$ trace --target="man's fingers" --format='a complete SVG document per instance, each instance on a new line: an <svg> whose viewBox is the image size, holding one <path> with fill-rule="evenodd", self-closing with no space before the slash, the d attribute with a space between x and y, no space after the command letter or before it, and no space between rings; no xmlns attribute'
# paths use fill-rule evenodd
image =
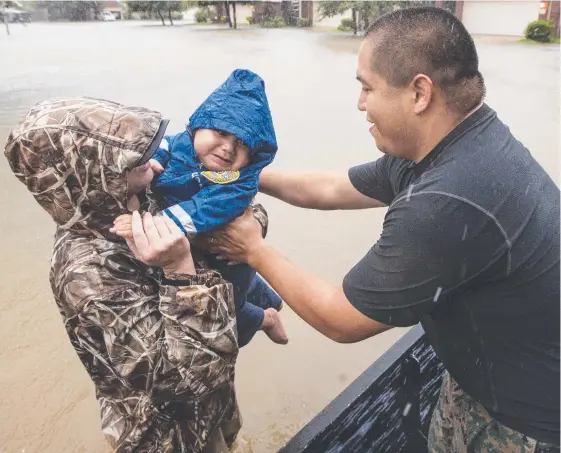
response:
<svg viewBox="0 0 561 453"><path fill-rule="evenodd" d="M157 216L153 218L156 228L161 238L165 238L171 235L171 233L164 218L159 216Z"/></svg>
<svg viewBox="0 0 561 453"><path fill-rule="evenodd" d="M142 251L147 251L150 246L150 242L145 232L142 218L138 212L139 211L134 211L132 218L132 231L133 239L139 254L142 255Z"/></svg>
<svg viewBox="0 0 561 453"><path fill-rule="evenodd" d="M133 254L136 258L140 258L140 256L136 245L133 239L129 238L125 238L127 245Z"/></svg>
<svg viewBox="0 0 561 453"><path fill-rule="evenodd" d="M184 234L183 232L177 225L173 220L166 216L163 217L163 218L171 234L175 236L183 236Z"/></svg>
<svg viewBox="0 0 561 453"><path fill-rule="evenodd" d="M143 222L144 230L147 238L149 242L152 247L158 247L161 241L161 237L155 224L153 216L148 212L144 215Z"/></svg>

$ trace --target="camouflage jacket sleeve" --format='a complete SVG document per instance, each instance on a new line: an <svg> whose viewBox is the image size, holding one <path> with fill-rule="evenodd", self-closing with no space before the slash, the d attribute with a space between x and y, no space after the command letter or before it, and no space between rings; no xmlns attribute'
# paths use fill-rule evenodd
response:
<svg viewBox="0 0 561 453"><path fill-rule="evenodd" d="M91 374L99 376L98 385L108 390L118 384L145 393L155 405L178 401L186 401L191 397L199 398L221 385L233 382L235 361L238 353L235 315L231 285L224 281L214 271L203 271L195 276L174 275L174 282L165 280L162 285L138 285L134 282L119 288L113 286L101 295L89 298L79 313L79 319L75 334L79 344L98 359L99 365L85 362Z"/></svg>
<svg viewBox="0 0 561 453"><path fill-rule="evenodd" d="M253 215L256 219L261 224L262 228L262 232L264 239L267 235L268 229L268 215L266 211L262 205L260 204L254 204L253 206L252 204Z"/></svg>

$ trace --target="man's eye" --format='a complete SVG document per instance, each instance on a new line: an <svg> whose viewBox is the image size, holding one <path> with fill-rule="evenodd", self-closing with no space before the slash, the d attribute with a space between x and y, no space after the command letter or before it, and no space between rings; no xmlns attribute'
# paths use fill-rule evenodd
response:
<svg viewBox="0 0 561 453"><path fill-rule="evenodd" d="M366 93L371 91L371 89L366 87L362 87L362 91Z"/></svg>

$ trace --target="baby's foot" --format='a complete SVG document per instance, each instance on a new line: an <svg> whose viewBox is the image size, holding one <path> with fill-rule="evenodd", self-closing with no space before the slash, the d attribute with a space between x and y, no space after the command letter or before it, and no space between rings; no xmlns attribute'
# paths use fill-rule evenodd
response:
<svg viewBox="0 0 561 453"><path fill-rule="evenodd" d="M270 339L274 342L278 344L288 344L288 338L283 325L282 320L278 312L273 308L269 308L264 311L264 319L261 328Z"/></svg>

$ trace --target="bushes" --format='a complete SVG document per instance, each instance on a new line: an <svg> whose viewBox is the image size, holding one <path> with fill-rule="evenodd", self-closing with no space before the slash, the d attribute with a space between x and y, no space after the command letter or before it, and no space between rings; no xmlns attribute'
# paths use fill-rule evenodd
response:
<svg viewBox="0 0 561 453"><path fill-rule="evenodd" d="M312 19L306 18L300 18L298 22L298 27L312 27Z"/></svg>
<svg viewBox="0 0 561 453"><path fill-rule="evenodd" d="M281 28L286 26L286 24L284 18L280 16L277 16L264 21L261 25L264 28Z"/></svg>
<svg viewBox="0 0 561 453"><path fill-rule="evenodd" d="M247 15L246 20L249 25L253 25L254 23L254 21L253 16L248 16Z"/></svg>
<svg viewBox="0 0 561 453"><path fill-rule="evenodd" d="M350 31L354 30L354 23L353 19L349 18L343 18L340 25L336 28L340 31Z"/></svg>
<svg viewBox="0 0 561 453"><path fill-rule="evenodd" d="M550 42L553 31L553 25L551 21L545 20L537 20L530 23L527 27L525 31L525 36L527 39L539 42L546 43Z"/></svg>
<svg viewBox="0 0 561 453"><path fill-rule="evenodd" d="M210 10L207 6L202 8L198 9L195 14L195 19L197 23L206 23L210 21L212 15Z"/></svg>

